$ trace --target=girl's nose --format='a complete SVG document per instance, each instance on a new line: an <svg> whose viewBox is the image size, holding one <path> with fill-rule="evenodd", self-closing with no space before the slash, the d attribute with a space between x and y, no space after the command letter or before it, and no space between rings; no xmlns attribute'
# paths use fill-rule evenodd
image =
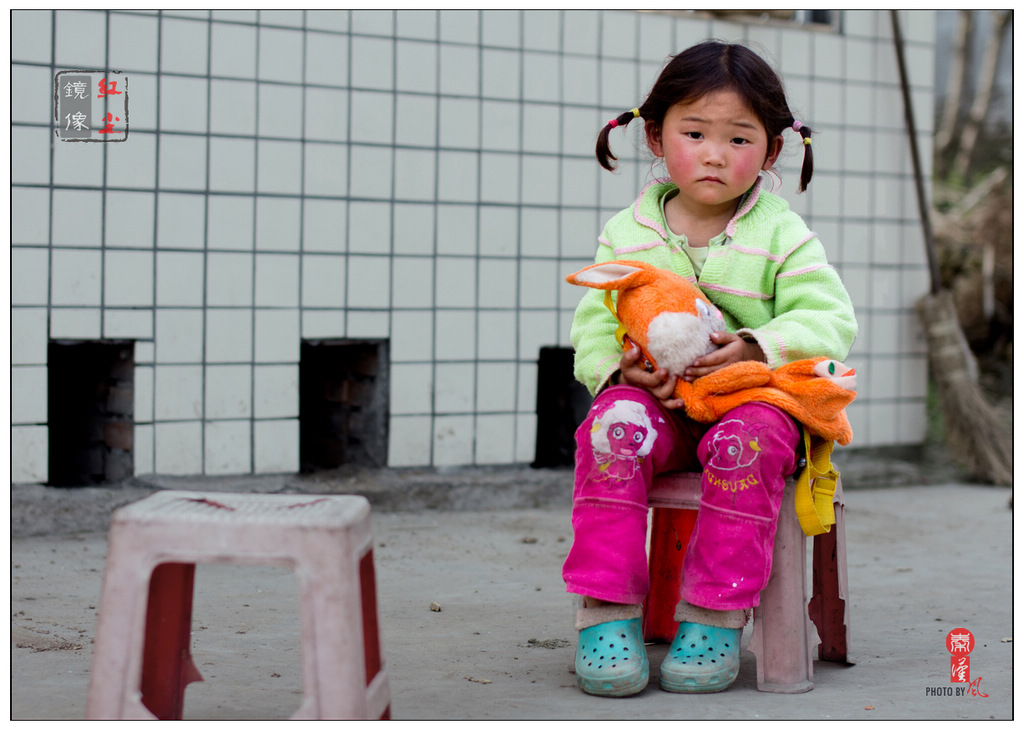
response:
<svg viewBox="0 0 1024 730"><path fill-rule="evenodd" d="M712 166L722 166L725 160L725 156L720 145L712 144L704 145L704 164Z"/></svg>

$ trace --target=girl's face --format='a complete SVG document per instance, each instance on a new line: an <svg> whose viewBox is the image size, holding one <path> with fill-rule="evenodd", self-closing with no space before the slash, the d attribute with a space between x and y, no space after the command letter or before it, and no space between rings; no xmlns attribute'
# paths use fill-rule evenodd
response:
<svg viewBox="0 0 1024 730"><path fill-rule="evenodd" d="M767 170L774 164L782 148L782 136L770 140L763 125L738 94L730 90L722 90L707 95L693 102L676 104L669 108L661 125L649 122L646 126L648 144L655 155L664 159L670 178L679 188L678 201L694 214L707 216L727 213L736 200L752 186L761 170Z"/></svg>

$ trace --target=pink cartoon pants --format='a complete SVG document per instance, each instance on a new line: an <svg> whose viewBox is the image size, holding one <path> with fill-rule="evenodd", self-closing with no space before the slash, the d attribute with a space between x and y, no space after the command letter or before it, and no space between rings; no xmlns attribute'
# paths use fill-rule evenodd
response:
<svg viewBox="0 0 1024 730"><path fill-rule="evenodd" d="M793 419L775 406L757 403L739 406L711 427L690 421L681 411L668 411L646 390L630 386L613 386L601 392L578 430L572 520L575 539L562 571L569 592L617 603L640 604L649 590L646 548L647 493L655 475L674 470L703 471L701 502L693 534L684 559L681 598L690 604L714 610L746 609L756 606L770 574L777 520L786 478L794 472L799 431Z"/></svg>

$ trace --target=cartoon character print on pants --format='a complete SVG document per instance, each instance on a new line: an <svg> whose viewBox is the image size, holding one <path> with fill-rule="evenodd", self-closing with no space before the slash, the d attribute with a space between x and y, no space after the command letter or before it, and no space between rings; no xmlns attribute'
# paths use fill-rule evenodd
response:
<svg viewBox="0 0 1024 730"><path fill-rule="evenodd" d="M720 423L721 428L716 431L710 445L710 456L707 465L717 471L729 472L746 469L754 464L761 451L757 436L767 425L763 423L747 424L740 420L732 419ZM747 489L758 482L751 472L747 472L742 478L730 479L709 473L708 476L723 489L734 493L739 490Z"/></svg>
<svg viewBox="0 0 1024 730"><path fill-rule="evenodd" d="M609 409L594 419L591 431L591 444L600 477L623 480L633 479L641 462L652 450L657 434L644 407L637 402L625 400L614 401Z"/></svg>

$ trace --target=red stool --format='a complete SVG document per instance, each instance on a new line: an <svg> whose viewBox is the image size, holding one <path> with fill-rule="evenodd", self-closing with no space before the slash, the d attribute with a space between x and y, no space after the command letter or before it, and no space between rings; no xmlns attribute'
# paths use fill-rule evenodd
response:
<svg viewBox="0 0 1024 730"><path fill-rule="evenodd" d="M380 719L388 717L391 697L379 637L368 501L358 496L299 496L203 493L164 491L116 511L110 529L106 567L99 608L86 715L88 719L181 719L186 684L202 679L191 658L190 639L195 563L235 563L286 566L296 571L300 592L303 683L304 697L295 718Z"/></svg>
<svg viewBox="0 0 1024 730"><path fill-rule="evenodd" d="M798 520L794 504L794 481L786 484L775 541L771 576L753 613L753 632L748 647L757 659L757 682L760 692L797 693L813 690L813 647L817 645L819 659L851 664L848 655L850 621L846 567L844 507L841 483L837 483L834 501L836 521L830 532L814 537L812 596L808 607L806 579L806 540ZM652 509L649 566L651 585L644 612L644 636L647 641L669 643L674 639L678 625L673 616L680 595L683 558L695 523L701 495L701 474L677 472L657 477L647 501Z"/></svg>

